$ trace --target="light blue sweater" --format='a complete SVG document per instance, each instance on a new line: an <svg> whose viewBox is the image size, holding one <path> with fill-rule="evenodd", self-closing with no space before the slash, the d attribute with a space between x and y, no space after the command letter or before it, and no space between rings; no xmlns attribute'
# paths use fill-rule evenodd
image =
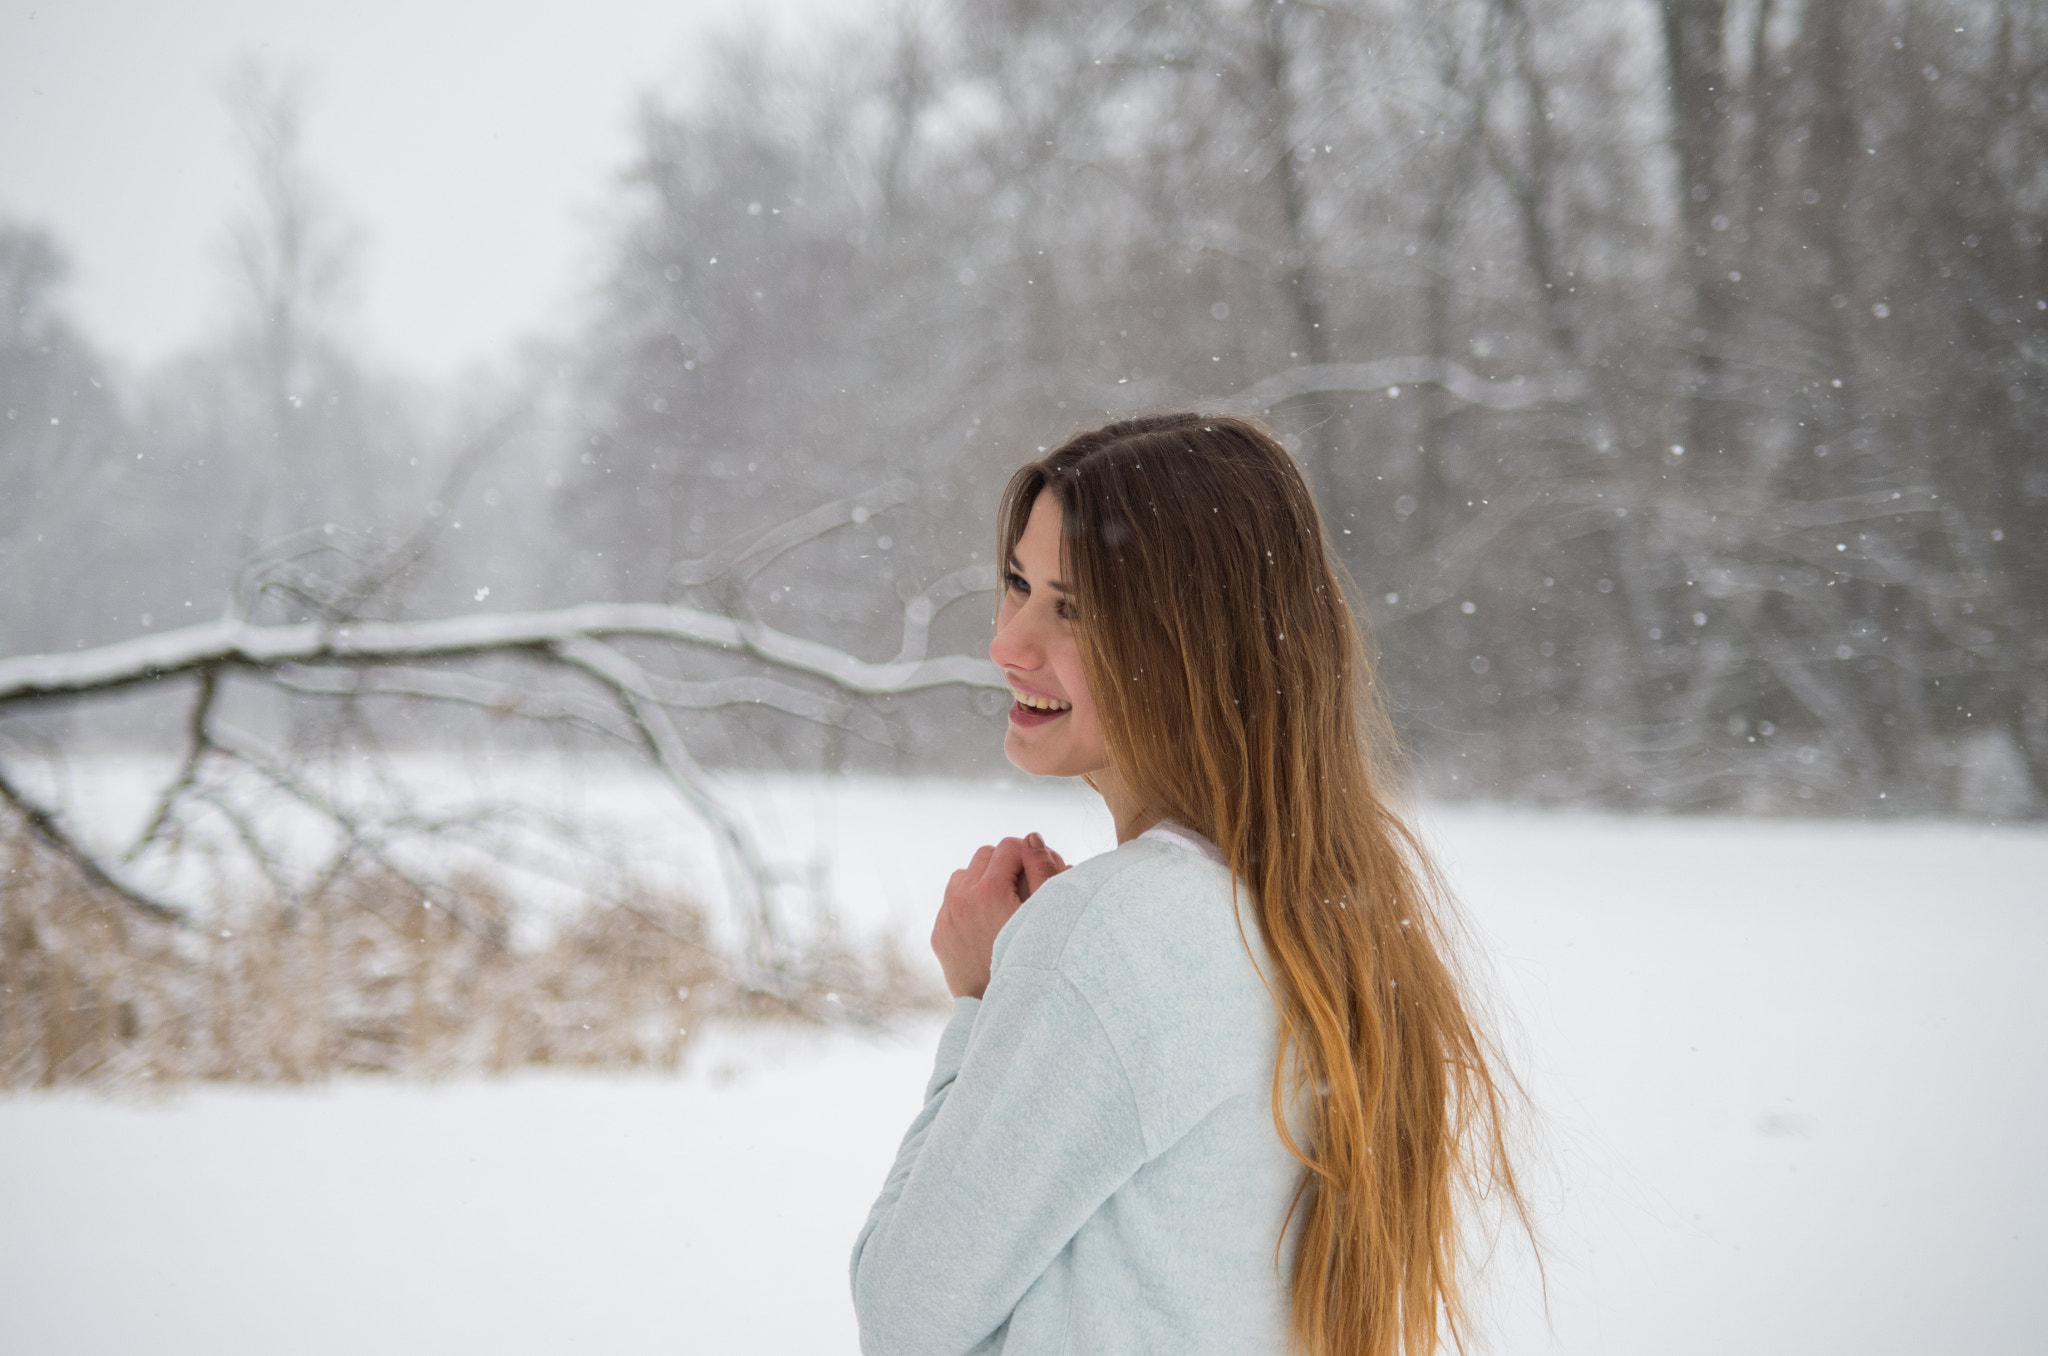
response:
<svg viewBox="0 0 2048 1356"><path fill-rule="evenodd" d="M863 1351L870 1356L956 1356L960 1353L1279 1356L1286 1350L1288 1253L1279 1246L1301 1170L1279 1141L1270 1110L1279 1021L1259 971L1266 956L1247 902L1240 932L1227 868L1206 841L1168 824L1047 881L998 935L984 999L956 999L925 1099L852 1253L852 1283Z"/></svg>

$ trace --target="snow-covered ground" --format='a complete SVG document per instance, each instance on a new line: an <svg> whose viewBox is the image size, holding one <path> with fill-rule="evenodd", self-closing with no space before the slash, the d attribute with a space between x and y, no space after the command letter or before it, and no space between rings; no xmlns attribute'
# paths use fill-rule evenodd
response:
<svg viewBox="0 0 2048 1356"><path fill-rule="evenodd" d="M1549 1319L1526 1265L1498 1267L1496 1351L1607 1354L2013 1352L2038 1349L2048 1320L2048 1171L2038 1146L2048 1113L2048 834L2036 829L1621 819L1437 809L1425 824L1475 922L1517 1059L1543 1115L1534 1159L1548 1250ZM206 1088L141 1102L71 1092L0 1097L0 1353L100 1354L853 1352L845 1253L918 1099L935 1025L889 1037L722 1031L700 1040L680 1077L530 1076L432 1086L350 1081L311 1090ZM1101 812L1067 789L932 782L783 782L750 787L765 833L863 929L888 928L918 942L946 874L987 838L1037 828L1073 859L1110 841ZM614 784L599 797L650 861L686 863L694 835L668 826L658 789ZM117 810L108 781L86 803Z"/></svg>

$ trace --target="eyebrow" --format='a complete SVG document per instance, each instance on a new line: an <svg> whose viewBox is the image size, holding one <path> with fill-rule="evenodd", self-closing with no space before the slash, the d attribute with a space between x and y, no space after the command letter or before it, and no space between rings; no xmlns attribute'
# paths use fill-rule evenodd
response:
<svg viewBox="0 0 2048 1356"><path fill-rule="evenodd" d="M1007 567L1010 573L1014 574L1021 578L1026 574L1014 552L1009 558ZM1069 587L1064 583L1058 580L1050 580L1045 582L1054 590L1063 594L1071 594Z"/></svg>

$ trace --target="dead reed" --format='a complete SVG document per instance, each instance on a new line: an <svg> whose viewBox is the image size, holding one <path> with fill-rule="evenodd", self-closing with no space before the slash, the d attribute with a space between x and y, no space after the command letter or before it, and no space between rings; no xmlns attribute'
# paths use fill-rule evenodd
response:
<svg viewBox="0 0 2048 1356"><path fill-rule="evenodd" d="M246 897L221 902L201 926L182 928L143 917L14 825L0 825L0 1087L161 1085L190 1080L304 1082L352 1071L430 1078L537 1066L674 1069L705 1023L769 1019L876 1024L934 1004L938 995L888 947L862 954L828 930L770 967L740 963L714 948L702 913L687 902L630 889L559 921L539 943L515 944L512 902L489 882L473 877L443 882L430 901L414 884L373 868L344 872L306 898Z"/></svg>

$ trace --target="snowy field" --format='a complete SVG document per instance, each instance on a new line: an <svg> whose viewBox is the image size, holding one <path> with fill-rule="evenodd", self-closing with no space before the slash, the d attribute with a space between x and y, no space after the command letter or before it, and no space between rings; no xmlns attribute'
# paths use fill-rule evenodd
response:
<svg viewBox="0 0 2048 1356"><path fill-rule="evenodd" d="M1493 1350L1611 1355L2028 1352L2048 1329L2048 1174L2039 1146L2048 1113L2048 834L2038 829L1647 820L1440 809L1425 824L1481 934L1515 1054L1542 1113L1537 1185L1548 1249L1549 1319L1525 1265L1497 1268ZM313 1090L201 1089L143 1101L74 1093L0 1095L0 1352L25 1356L304 1353L853 1353L845 1254L918 1100L936 1025L881 1039L797 1032L716 1032L699 1041L680 1077L529 1076L428 1086L350 1080ZM1065 788L861 780L753 784L756 820L801 877L839 902L857 930L890 929L919 946L945 876L983 840L1037 828L1072 860L1110 843L1101 810ZM657 789L596 780L581 787L650 868L686 873L696 837L673 828ZM108 825L136 812L140 784L110 773L72 786Z"/></svg>

